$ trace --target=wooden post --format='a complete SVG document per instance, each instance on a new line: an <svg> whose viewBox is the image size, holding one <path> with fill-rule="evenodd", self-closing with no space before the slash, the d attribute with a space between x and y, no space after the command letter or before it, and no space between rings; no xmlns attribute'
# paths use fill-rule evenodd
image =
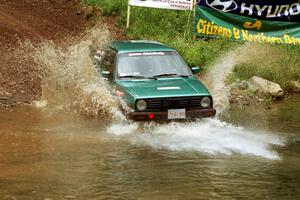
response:
<svg viewBox="0 0 300 200"><path fill-rule="evenodd" d="M185 41L187 31L188 31L190 20L192 10L191 12L189 9L189 13L187 22L184 33L184 39Z"/></svg>
<svg viewBox="0 0 300 200"><path fill-rule="evenodd" d="M190 19L192 11L193 13L193 20L195 21L196 8L195 10L196 6L196 4L197 0L192 0L192 9L188 11L191 12L189 14L187 23L184 34L184 40L186 38L186 34L189 27Z"/></svg>
<svg viewBox="0 0 300 200"><path fill-rule="evenodd" d="M195 21L196 13L196 8L197 0L193 0L193 18Z"/></svg>
<svg viewBox="0 0 300 200"><path fill-rule="evenodd" d="M130 19L131 7L128 2L128 6L127 19L127 23L126 28L129 28L130 23Z"/></svg>
<svg viewBox="0 0 300 200"><path fill-rule="evenodd" d="M197 0L193 0L193 20L195 24L196 18L196 9L197 5L196 7L197 3ZM196 40L196 34L195 33L191 34L193 35L193 40Z"/></svg>

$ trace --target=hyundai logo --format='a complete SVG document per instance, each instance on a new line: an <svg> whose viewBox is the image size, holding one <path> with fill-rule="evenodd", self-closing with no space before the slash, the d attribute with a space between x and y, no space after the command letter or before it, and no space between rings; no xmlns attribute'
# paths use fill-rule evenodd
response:
<svg viewBox="0 0 300 200"><path fill-rule="evenodd" d="M237 9L238 7L237 3L233 0L206 0L207 5L216 10L224 12L229 12Z"/></svg>

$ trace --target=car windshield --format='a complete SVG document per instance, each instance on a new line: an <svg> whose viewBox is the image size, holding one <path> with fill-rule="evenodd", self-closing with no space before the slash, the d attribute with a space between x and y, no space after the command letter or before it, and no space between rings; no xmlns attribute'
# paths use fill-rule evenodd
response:
<svg viewBox="0 0 300 200"><path fill-rule="evenodd" d="M179 76L191 76L192 74L189 68L183 60L178 54L178 53L174 51L168 52L156 52L138 53L134 53L120 54L118 58L117 67L117 74L118 78L146 78L156 77Z"/></svg>

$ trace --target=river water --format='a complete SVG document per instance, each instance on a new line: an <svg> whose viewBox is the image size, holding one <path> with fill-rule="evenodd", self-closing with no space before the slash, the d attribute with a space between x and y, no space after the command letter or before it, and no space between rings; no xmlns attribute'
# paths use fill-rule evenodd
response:
<svg viewBox="0 0 300 200"><path fill-rule="evenodd" d="M49 112L44 109L27 106L19 106L10 111L0 111L0 199L41 199L45 200L68 199L165 199L300 199L300 97L295 97L284 103L274 104L269 111L262 107L232 108L223 119L209 119L186 123L156 124L127 122L119 122L103 119L106 117L93 117L65 112Z"/></svg>
<svg viewBox="0 0 300 200"><path fill-rule="evenodd" d="M91 50L101 49L108 41L107 34L100 29L92 29L75 44L59 46L50 42L43 43L38 47L25 43L17 50L21 60L30 59L41 73L42 81L42 100L31 106L19 106L10 110L0 111L0 199L15 200L32 200L89 199L93 200L110 199L138 200L191 199L300 199L300 97L295 97L279 104L274 104L269 111L262 106L229 109L224 107L225 112L223 118L205 119L194 122L157 124L153 123L137 123L128 121L119 109L119 101L111 95L110 88L95 72L91 58ZM221 80L208 85L217 99L227 99L226 93L222 94L226 75L219 77L211 76L210 79ZM217 75L225 69L231 69L240 59L227 61L235 56L225 56L214 68Z"/></svg>

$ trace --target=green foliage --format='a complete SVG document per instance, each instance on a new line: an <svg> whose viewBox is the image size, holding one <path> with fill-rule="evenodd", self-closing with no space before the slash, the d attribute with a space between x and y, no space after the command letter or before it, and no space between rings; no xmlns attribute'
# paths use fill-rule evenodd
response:
<svg viewBox="0 0 300 200"><path fill-rule="evenodd" d="M178 11L137 7L132 7L131 12L131 19L130 28L126 29L127 7L128 0L82 0L87 4L101 8L103 15L118 15L118 25L124 28L128 39L141 39L158 41L166 44L178 50L185 60L191 66L200 66L205 72L212 63L225 52L240 43L230 41L225 39L194 39L193 15L193 11ZM247 79L255 75L281 84L284 88L287 84L288 80L300 80L300 47L296 46L280 45L279 46L262 44L255 47L253 51L249 50L250 58L239 64L235 68L234 72L229 78L231 83L236 79Z"/></svg>
<svg viewBox="0 0 300 200"><path fill-rule="evenodd" d="M118 25L124 28L128 39L134 39L153 40L161 42L170 46L178 50L185 60L190 66L201 66L204 70L204 71L208 69L209 64L224 52L235 44L225 39L212 39L208 40L200 39L193 39L193 11L184 11L168 10L137 7L132 7L131 12L131 19L130 28L126 29L125 30L127 14L127 0L85 0L83 1L89 5L97 6L101 8L103 15L107 15L118 14Z"/></svg>
<svg viewBox="0 0 300 200"><path fill-rule="evenodd" d="M127 8L127 0L83 0L84 3L88 5L100 7L102 11L103 16L104 15L109 15L116 14L120 14L120 12L126 8Z"/></svg>
<svg viewBox="0 0 300 200"><path fill-rule="evenodd" d="M158 40L160 41L167 44L172 47L178 50L178 51L183 57L189 66L199 66L203 69L203 73L207 71L211 65L214 60L224 52L234 45L233 44L227 40L217 39L208 41L202 40L198 40L186 39L178 37L174 39L172 39L172 38L164 40Z"/></svg>
<svg viewBox="0 0 300 200"><path fill-rule="evenodd" d="M296 46L281 45L277 46L264 44L259 46L255 48L256 52L251 56L251 58L240 64L236 66L234 72L231 76L238 77L242 80L246 80L254 76L259 76L279 84L284 88L288 87L290 80L300 80L300 47Z"/></svg>
<svg viewBox="0 0 300 200"><path fill-rule="evenodd" d="M208 40L197 39L193 39L193 11L179 11L156 9L148 8L132 7L131 20L130 28L125 31L129 39L143 39L159 41L172 47L179 51L179 52L190 66L201 66L205 70L207 70L208 65L221 54L233 46L233 43L223 39L212 39ZM119 24L125 24L126 14L124 11L122 16L121 14Z"/></svg>

